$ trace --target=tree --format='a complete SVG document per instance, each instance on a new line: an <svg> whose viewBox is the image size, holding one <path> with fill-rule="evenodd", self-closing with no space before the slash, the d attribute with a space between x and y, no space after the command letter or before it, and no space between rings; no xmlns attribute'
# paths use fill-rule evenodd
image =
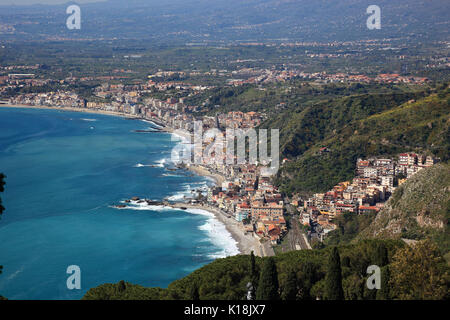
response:
<svg viewBox="0 0 450 320"><path fill-rule="evenodd" d="M257 280L256 263L256 261L255 256L253 251L251 251L250 260L250 271L252 284L255 285L255 283Z"/></svg>
<svg viewBox="0 0 450 320"><path fill-rule="evenodd" d="M342 284L342 279L340 259L339 253L337 247L333 247L333 248L329 256L328 265L328 271L326 276L325 287L325 295L328 300L340 300L344 299L344 296Z"/></svg>
<svg viewBox="0 0 450 320"><path fill-rule="evenodd" d="M389 285L390 277L389 266L384 266L381 270L381 289L377 291L376 299L379 300L389 300L390 298L390 283Z"/></svg>
<svg viewBox="0 0 450 320"><path fill-rule="evenodd" d="M121 291L121 293L125 291L126 289L126 285L124 281L122 279L118 284L118 289L120 293Z"/></svg>
<svg viewBox="0 0 450 320"><path fill-rule="evenodd" d="M282 300L296 300L298 291L297 282L297 277L295 271L291 269L291 270L288 271L287 277L284 284L281 296Z"/></svg>
<svg viewBox="0 0 450 320"><path fill-rule="evenodd" d="M0 173L0 192L3 192L4 190L4 186L5 184L4 179L7 177L2 173Z"/></svg>
<svg viewBox="0 0 450 320"><path fill-rule="evenodd" d="M247 289L249 289L250 294L253 299L255 298L255 292L256 284L258 280L258 275L256 269L256 259L254 253L254 251L251 251L250 260L250 279L251 277L249 284L247 284ZM248 299L248 295L247 293L247 297Z"/></svg>
<svg viewBox="0 0 450 320"><path fill-rule="evenodd" d="M256 300L278 300L279 296L278 289L279 291L278 276L276 266L273 258L269 256L264 262L261 273L258 287L256 293Z"/></svg>
<svg viewBox="0 0 450 320"><path fill-rule="evenodd" d="M448 279L448 268L445 261L442 257L437 246L429 240L425 240L398 250L393 257L390 267L391 278L389 283L391 289L392 297L404 300L411 300L440 299L448 298L448 282L445 280Z"/></svg>
<svg viewBox="0 0 450 320"><path fill-rule="evenodd" d="M195 301L196 301L200 300L198 284L195 282L190 288L189 296L190 294L190 300Z"/></svg>
<svg viewBox="0 0 450 320"><path fill-rule="evenodd" d="M302 264L301 271L301 276L300 280L301 284L301 299L304 300L309 300L313 299L313 297L311 293L311 290L315 282L319 280L316 274L316 267L313 263L306 261L306 262Z"/></svg>

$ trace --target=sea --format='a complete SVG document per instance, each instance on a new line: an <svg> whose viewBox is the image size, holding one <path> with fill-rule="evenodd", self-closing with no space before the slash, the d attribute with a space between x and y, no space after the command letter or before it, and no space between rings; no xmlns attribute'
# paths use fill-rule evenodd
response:
<svg viewBox="0 0 450 320"><path fill-rule="evenodd" d="M218 258L239 254L237 245L223 224L207 211L192 209L186 210L149 206L145 203L124 202L133 197L160 201L164 199L180 201L190 198L214 183L210 179L182 170L173 171L172 150L182 139L172 134L157 132L158 126L152 122L105 115L54 110L6 108L0 109L0 171L7 175L5 192L0 194L5 210L0 219L0 265L4 266L0 278L0 294L8 299L41 300L72 300L82 298L89 289L105 283L116 283L121 280L149 287L167 287L169 283L183 277ZM73 273L69 266L79 266L80 288L74 288Z"/></svg>

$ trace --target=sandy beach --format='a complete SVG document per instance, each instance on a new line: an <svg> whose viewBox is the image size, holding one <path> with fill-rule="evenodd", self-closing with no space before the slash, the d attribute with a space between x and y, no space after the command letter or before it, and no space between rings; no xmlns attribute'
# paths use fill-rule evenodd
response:
<svg viewBox="0 0 450 320"><path fill-rule="evenodd" d="M216 173L212 173L208 171L208 170L201 166L195 165L189 165L191 166L187 166L187 169L198 175L203 176L209 177L215 181L217 186L222 186L223 182L225 182L225 177L221 175Z"/></svg>

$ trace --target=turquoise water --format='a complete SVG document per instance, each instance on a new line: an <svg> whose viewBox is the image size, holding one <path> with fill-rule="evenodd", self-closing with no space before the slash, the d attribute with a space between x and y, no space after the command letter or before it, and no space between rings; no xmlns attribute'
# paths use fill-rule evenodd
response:
<svg viewBox="0 0 450 320"><path fill-rule="evenodd" d="M123 280L142 285L164 287L216 258L237 253L236 245L220 223L207 213L193 210L189 212L179 210L133 206L120 210L111 206L134 196L158 200L168 197L178 199L209 183L205 178L178 171L167 171L171 150L176 144L167 133L137 133L133 130L149 129L152 125L146 122L109 116L47 110L0 108L0 171L7 175L5 192L1 196L6 209L0 221L0 264L4 266L0 279L0 294L10 299L80 299L88 289L104 283L113 283ZM68 290L66 268L71 265L78 265L81 269L81 290Z"/></svg>

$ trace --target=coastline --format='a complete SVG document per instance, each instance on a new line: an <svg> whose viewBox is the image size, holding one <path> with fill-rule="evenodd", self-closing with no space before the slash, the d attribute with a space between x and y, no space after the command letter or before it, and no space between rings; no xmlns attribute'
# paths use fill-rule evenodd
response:
<svg viewBox="0 0 450 320"><path fill-rule="evenodd" d="M269 251L259 241L259 239L245 233L245 231L241 229L241 224L218 208L207 205L186 203L180 202L182 203L173 203L168 206L179 209L182 208L203 210L213 214L217 220L223 224L233 239L237 244L240 254L249 254L253 251L255 255L263 257L263 256L272 255L265 252ZM183 168L199 176L207 177L213 180L216 186L221 186L226 181L226 177L218 173L212 173L202 165L190 164ZM191 143L192 136L188 132L181 130L177 130L167 126L165 126L164 131L179 137L181 141L178 143L184 143L188 142Z"/></svg>
<svg viewBox="0 0 450 320"><path fill-rule="evenodd" d="M200 176L208 177L214 180L217 187L218 186L222 186L223 182L225 182L225 177L219 174L209 172L208 170L201 166L197 165L191 165L186 167L186 169Z"/></svg>
<svg viewBox="0 0 450 320"><path fill-rule="evenodd" d="M245 234L244 230L241 229L239 223L225 214L220 209L209 206L187 204L185 203L179 203L170 205L174 208L187 208L204 210L213 214L217 220L221 222L237 244L240 254L250 254L252 250L256 256L266 256L270 254L265 246L260 243L258 239L250 235ZM37 106L21 105L0 104L0 108L38 109L43 110L56 110L105 115L116 116L132 119L152 121L141 117L126 114L118 112L107 111L94 109L67 107ZM197 165L191 165L186 167L186 169L199 176L207 177L213 179L218 187L226 180L222 175L210 172L204 167ZM181 143L191 139L191 136L180 130L176 130L163 124L158 123L158 125L163 125L163 131L181 137Z"/></svg>
<svg viewBox="0 0 450 320"><path fill-rule="evenodd" d="M194 209L203 210L212 213L218 221L225 225L226 230L230 233L232 237L237 244L240 254L249 255L253 251L256 256L262 257L267 255L263 245L262 245L258 239L251 235L245 233L241 228L240 223L239 223L231 217L229 217L221 210L217 208L206 205L180 203L170 204L170 207L178 209L184 208L189 209Z"/></svg>
<svg viewBox="0 0 450 320"><path fill-rule="evenodd" d="M8 108L29 109L52 110L68 111L75 112L95 114L107 115L123 117L133 119L143 119L140 117L126 114L118 112L109 111L94 109L83 108L67 107L59 107L45 106L23 105L0 104L0 108Z"/></svg>

